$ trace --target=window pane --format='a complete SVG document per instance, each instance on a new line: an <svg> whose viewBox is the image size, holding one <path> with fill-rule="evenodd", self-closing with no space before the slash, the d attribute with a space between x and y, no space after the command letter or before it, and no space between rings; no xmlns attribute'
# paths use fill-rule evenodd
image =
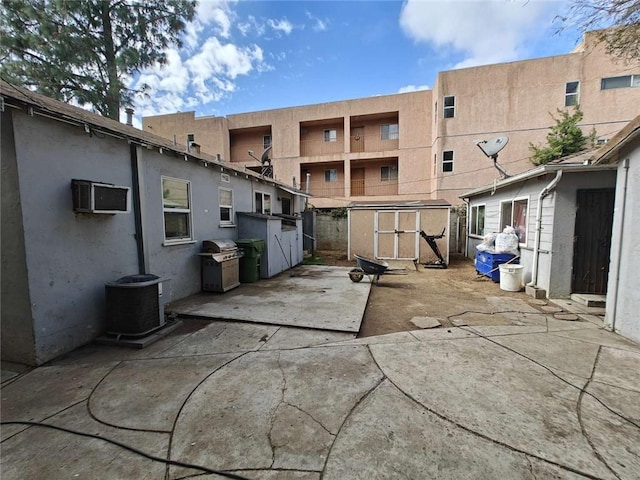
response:
<svg viewBox="0 0 640 480"><path fill-rule="evenodd" d="M397 170L397 166L385 166L381 167L381 181L392 181L397 180L398 171Z"/></svg>
<svg viewBox="0 0 640 480"><path fill-rule="evenodd" d="M166 212L164 213L165 227L165 237L168 239L181 239L190 237L189 220L189 213Z"/></svg>
<svg viewBox="0 0 640 480"><path fill-rule="evenodd" d="M335 130L324 130L324 141L327 142L336 142L337 140L337 131Z"/></svg>
<svg viewBox="0 0 640 480"><path fill-rule="evenodd" d="M445 96L444 99L444 106L447 107L451 107L455 106L455 96Z"/></svg>
<svg viewBox="0 0 640 480"><path fill-rule="evenodd" d="M511 202L506 202L501 204L501 219L500 232L507 226L512 226L512 206Z"/></svg>
<svg viewBox="0 0 640 480"><path fill-rule="evenodd" d="M633 75L632 78L632 87L640 87L640 75Z"/></svg>
<svg viewBox="0 0 640 480"><path fill-rule="evenodd" d="M398 135L399 131L397 124L391 124L387 125L381 125L381 140L394 140L398 139Z"/></svg>
<svg viewBox="0 0 640 480"><path fill-rule="evenodd" d="M220 221L223 222L231 222L231 208L225 207L220 207Z"/></svg>
<svg viewBox="0 0 640 480"><path fill-rule="evenodd" d="M265 149L269 146L271 145L271 135L264 135L263 138L263 146Z"/></svg>
<svg viewBox="0 0 640 480"><path fill-rule="evenodd" d="M485 213L485 206L483 205L478 207L477 224L477 234L480 235L484 235Z"/></svg>
<svg viewBox="0 0 640 480"><path fill-rule="evenodd" d="M610 89L630 87L631 85L631 76L610 77L608 78L603 78L601 82L601 89Z"/></svg>
<svg viewBox="0 0 640 480"><path fill-rule="evenodd" d="M568 82L566 85L566 94L570 94L577 93L579 84L579 82L575 81L577 82Z"/></svg>
<svg viewBox="0 0 640 480"><path fill-rule="evenodd" d="M232 191L228 190L220 189L219 192L219 203L220 205L231 206L232 204Z"/></svg>
<svg viewBox="0 0 640 480"><path fill-rule="evenodd" d="M332 182L336 182L337 180L337 170L335 169L331 169L329 170L325 170L325 182L327 183Z"/></svg>
<svg viewBox="0 0 640 480"><path fill-rule="evenodd" d="M188 183L183 181L163 179L163 205L165 209L175 208L184 209L189 209Z"/></svg>
<svg viewBox="0 0 640 480"><path fill-rule="evenodd" d="M262 193L258 192L256 192L255 195L255 212L258 213L262 213Z"/></svg>
<svg viewBox="0 0 640 480"><path fill-rule="evenodd" d="M265 193L263 202L264 202L263 208L263 213L267 214L271 214L271 196Z"/></svg>
<svg viewBox="0 0 640 480"><path fill-rule="evenodd" d="M527 218L528 200L520 200L514 202L513 207L513 219L514 227L518 236L520 243L526 243L526 232L527 228L526 222Z"/></svg>
<svg viewBox="0 0 640 480"><path fill-rule="evenodd" d="M472 207L471 210L470 234L478 234L477 225L477 223L478 207Z"/></svg>

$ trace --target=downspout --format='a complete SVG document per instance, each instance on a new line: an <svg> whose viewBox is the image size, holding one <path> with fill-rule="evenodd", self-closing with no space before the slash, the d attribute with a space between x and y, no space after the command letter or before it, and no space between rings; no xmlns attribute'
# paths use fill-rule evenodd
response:
<svg viewBox="0 0 640 480"><path fill-rule="evenodd" d="M617 311L617 306L619 295L620 273L620 268L622 257L622 248L624 228L628 185L629 165L629 160L627 157L624 161L624 168L625 172L624 177L624 183L620 216L620 228L616 266L617 264L615 283L615 291L612 309L610 329L615 332L616 317Z"/></svg>
<svg viewBox="0 0 640 480"><path fill-rule="evenodd" d="M466 207L466 215L465 238L465 257L468 257L469 245L470 218L470 199L466 198L463 198L464 203L465 201ZM475 259L475 254L474 257Z"/></svg>
<svg viewBox="0 0 640 480"><path fill-rule="evenodd" d="M132 197L133 209L135 225L135 237L137 250L138 264L138 268L139 274L145 274L146 272L144 247L143 238L143 232L141 208L140 184L138 158L137 146L131 142L130 147L130 151L132 178L132 184L133 188Z"/></svg>
<svg viewBox="0 0 640 480"><path fill-rule="evenodd" d="M562 170L558 170L555 177L540 193L538 197L536 216L536 225L534 247L532 265L532 276L531 281L527 284L530 286L534 286L537 284L538 268L541 232L542 228L541 222L542 212L542 200L556 187L562 176L563 172Z"/></svg>

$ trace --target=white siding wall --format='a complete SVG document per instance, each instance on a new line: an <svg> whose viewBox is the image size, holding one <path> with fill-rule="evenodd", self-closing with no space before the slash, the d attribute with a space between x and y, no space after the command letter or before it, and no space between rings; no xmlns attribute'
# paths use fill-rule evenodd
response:
<svg viewBox="0 0 640 480"><path fill-rule="evenodd" d="M637 280L640 269L640 222L638 216L640 209L640 147L626 153L622 156L618 170L614 216L611 255L605 323L610 328L622 335L640 343L640 291ZM629 159L629 167L627 172L625 165L625 159ZM625 178L628 173L628 177L625 194Z"/></svg>

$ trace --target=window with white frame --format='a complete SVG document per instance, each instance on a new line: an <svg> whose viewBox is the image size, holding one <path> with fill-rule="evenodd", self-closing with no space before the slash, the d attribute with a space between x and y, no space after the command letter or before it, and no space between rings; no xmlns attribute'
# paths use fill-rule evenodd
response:
<svg viewBox="0 0 640 480"><path fill-rule="evenodd" d="M580 81L574 81L566 83L565 94L565 106L574 106L579 104L579 89Z"/></svg>
<svg viewBox="0 0 640 480"><path fill-rule="evenodd" d="M330 183L337 182L337 169L329 169L325 170L325 183Z"/></svg>
<svg viewBox="0 0 640 480"><path fill-rule="evenodd" d="M469 231L471 235L483 236L485 228L485 205L475 205L471 207L471 211Z"/></svg>
<svg viewBox="0 0 640 480"><path fill-rule="evenodd" d="M399 129L398 124L385 124L380 126L381 140L385 141L388 140L397 140L399 137Z"/></svg>
<svg viewBox="0 0 640 480"><path fill-rule="evenodd" d="M627 76L622 76L603 78L601 80L601 90L612 89L634 87L640 87L640 75L625 75Z"/></svg>
<svg viewBox="0 0 640 480"><path fill-rule="evenodd" d="M191 201L190 182L185 180L163 177L162 178L163 211L164 221L164 229L165 241L169 243L178 243L192 240Z"/></svg>
<svg viewBox="0 0 640 480"><path fill-rule="evenodd" d="M271 213L271 195L263 192L255 192L255 205L254 212L259 213L270 215Z"/></svg>
<svg viewBox="0 0 640 480"><path fill-rule="evenodd" d="M451 118L455 117L455 96L445 96L443 100L444 107L444 111L443 112L444 118Z"/></svg>
<svg viewBox="0 0 640 480"><path fill-rule="evenodd" d="M233 225L234 218L233 207L233 192L231 189L219 187L219 199L220 221L220 225Z"/></svg>
<svg viewBox="0 0 640 480"><path fill-rule="evenodd" d="M337 130L333 129L328 129L324 130L324 142L337 142Z"/></svg>
<svg viewBox="0 0 640 480"><path fill-rule="evenodd" d="M397 166L393 165L391 166L382 166L381 169L381 181L385 182L386 181L397 181L398 175L398 170Z"/></svg>
<svg viewBox="0 0 640 480"><path fill-rule="evenodd" d="M442 162L442 168L443 172L453 172L454 162L454 152L452 151L443 151Z"/></svg>
<svg viewBox="0 0 640 480"><path fill-rule="evenodd" d="M514 228L519 240L519 243L526 244L527 240L527 230L528 208L529 198L522 198L506 202L501 202L501 219L500 223L501 227L501 232L506 226L511 226Z"/></svg>

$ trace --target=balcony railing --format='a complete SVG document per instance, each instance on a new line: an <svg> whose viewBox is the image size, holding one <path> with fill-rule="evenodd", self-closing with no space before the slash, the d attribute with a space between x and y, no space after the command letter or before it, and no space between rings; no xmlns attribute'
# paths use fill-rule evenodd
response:
<svg viewBox="0 0 640 480"><path fill-rule="evenodd" d="M382 140L379 135L352 135L350 139L350 149L351 153L385 151L398 149L399 145L399 140L397 139Z"/></svg>
<svg viewBox="0 0 640 480"><path fill-rule="evenodd" d="M259 163L254 160L248 153L249 150L253 151L254 157L260 158L264 150L264 143L244 143L236 145L230 147L230 162L255 162L257 166Z"/></svg>
<svg viewBox="0 0 640 480"><path fill-rule="evenodd" d="M345 193L344 187L341 185L334 185L330 184L322 185L316 185L311 182L309 189L309 193L314 196L323 197L344 197ZM300 189L306 192L306 182L302 182Z"/></svg>
<svg viewBox="0 0 640 480"><path fill-rule="evenodd" d="M372 183L366 184L364 179L351 179L351 196L374 196L393 195L397 195L398 191L398 184L396 180L380 183L370 184Z"/></svg>
<svg viewBox="0 0 640 480"><path fill-rule="evenodd" d="M343 140L339 139L334 142L326 142L323 140L300 140L300 156L306 157L308 156L325 155L329 154L342 153L344 150Z"/></svg>

